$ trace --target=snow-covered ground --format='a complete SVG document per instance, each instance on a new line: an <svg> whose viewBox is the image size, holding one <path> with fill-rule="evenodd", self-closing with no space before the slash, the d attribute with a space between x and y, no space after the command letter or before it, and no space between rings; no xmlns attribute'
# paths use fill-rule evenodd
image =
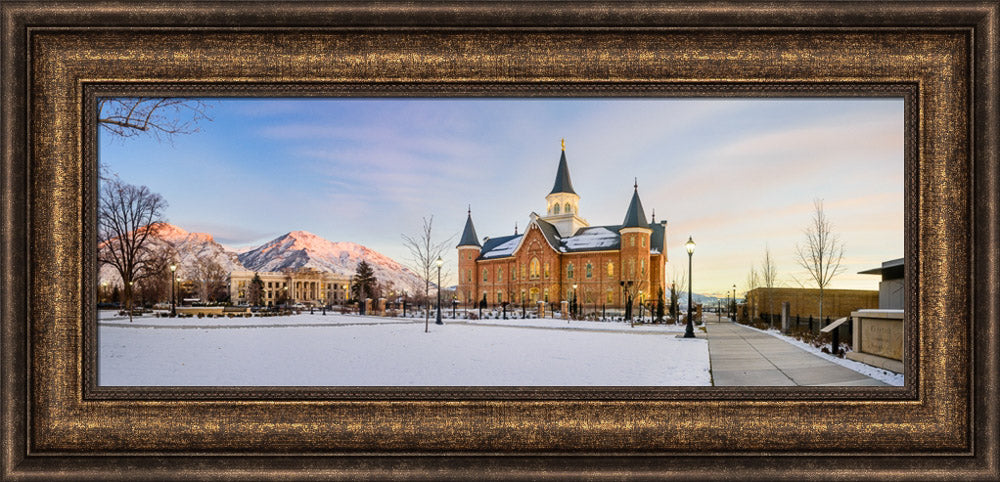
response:
<svg viewBox="0 0 1000 482"><path fill-rule="evenodd" d="M822 352L821 348L817 347L781 333L780 330L774 329L763 330L755 328L751 326L743 325L747 328L762 332L783 340L799 348L814 354L822 358L893 386L904 386L904 375L856 361L838 357L831 354Z"/></svg>
<svg viewBox="0 0 1000 482"><path fill-rule="evenodd" d="M430 323L430 333L425 333L423 320L318 313L270 317L234 318L170 318L140 317L133 320L103 312L99 326L99 385L113 386L491 386L710 386L708 348L705 339L686 340L675 337L684 327L672 325L635 325L619 322L591 322L554 319L499 320L447 320L443 327Z"/></svg>

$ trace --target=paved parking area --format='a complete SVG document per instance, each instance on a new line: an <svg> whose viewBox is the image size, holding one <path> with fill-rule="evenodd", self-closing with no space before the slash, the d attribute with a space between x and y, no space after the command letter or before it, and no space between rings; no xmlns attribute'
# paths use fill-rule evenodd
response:
<svg viewBox="0 0 1000 482"><path fill-rule="evenodd" d="M778 338L756 331L735 323L725 321L706 324L713 384L717 386L885 386L882 382L826 360L792 345Z"/></svg>

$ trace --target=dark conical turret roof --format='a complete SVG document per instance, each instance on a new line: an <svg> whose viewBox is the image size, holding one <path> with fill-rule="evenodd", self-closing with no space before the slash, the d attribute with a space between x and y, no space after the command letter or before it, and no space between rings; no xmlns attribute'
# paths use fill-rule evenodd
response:
<svg viewBox="0 0 1000 482"><path fill-rule="evenodd" d="M559 164L553 189L549 194L560 193L569 193L576 194L573 189L568 168L568 165L566 160L565 149L563 148Z"/></svg>
<svg viewBox="0 0 1000 482"><path fill-rule="evenodd" d="M649 225L643 209L642 204L637 191L637 184L626 213L625 218L622 224L622 228L637 227L649 228Z"/></svg>
<svg viewBox="0 0 1000 482"><path fill-rule="evenodd" d="M471 210L468 215L466 224L460 241L456 247L467 246L472 246L481 247L471 217Z"/></svg>

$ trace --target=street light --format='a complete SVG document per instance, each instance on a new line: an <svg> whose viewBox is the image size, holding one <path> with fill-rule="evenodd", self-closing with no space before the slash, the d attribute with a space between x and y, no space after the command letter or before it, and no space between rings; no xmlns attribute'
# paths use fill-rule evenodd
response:
<svg viewBox="0 0 1000 482"><path fill-rule="evenodd" d="M577 312L577 294L578 284L573 283L573 296L572 305L570 309L571 313L571 316L576 316Z"/></svg>
<svg viewBox="0 0 1000 482"><path fill-rule="evenodd" d="M688 279L689 283L688 298L688 307L687 324L684 336L684 338L695 338L692 321L692 262L693 254L696 245L690 235L689 239L685 245L687 253L689 254L689 272Z"/></svg>
<svg viewBox="0 0 1000 482"><path fill-rule="evenodd" d="M437 269L438 273L437 296L437 306L436 325L443 325L441 314L441 268L443 264L443 259L439 256L435 262Z"/></svg>
<svg viewBox="0 0 1000 482"><path fill-rule="evenodd" d="M175 293L175 289L174 274L177 268L176 264L172 264L168 265L171 272L171 315L176 316L175 304L176 298Z"/></svg>
<svg viewBox="0 0 1000 482"><path fill-rule="evenodd" d="M731 309L732 311L732 317L733 321L736 321L736 286L734 283L733 288L733 293Z"/></svg>

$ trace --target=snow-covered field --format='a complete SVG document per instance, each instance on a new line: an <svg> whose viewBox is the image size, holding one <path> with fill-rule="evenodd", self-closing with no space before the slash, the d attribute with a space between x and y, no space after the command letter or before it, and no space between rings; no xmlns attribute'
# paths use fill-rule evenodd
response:
<svg viewBox="0 0 1000 482"><path fill-rule="evenodd" d="M103 314L99 326L99 385L110 386L558 386L710 386L708 348L705 339L687 340L676 338L684 326L666 325L638 325L631 328L628 323L572 321L553 319L504 320L446 320L443 327L430 323L430 333L424 333L424 320L329 314L316 314L258 318L137 318L131 323L125 318Z"/></svg>

